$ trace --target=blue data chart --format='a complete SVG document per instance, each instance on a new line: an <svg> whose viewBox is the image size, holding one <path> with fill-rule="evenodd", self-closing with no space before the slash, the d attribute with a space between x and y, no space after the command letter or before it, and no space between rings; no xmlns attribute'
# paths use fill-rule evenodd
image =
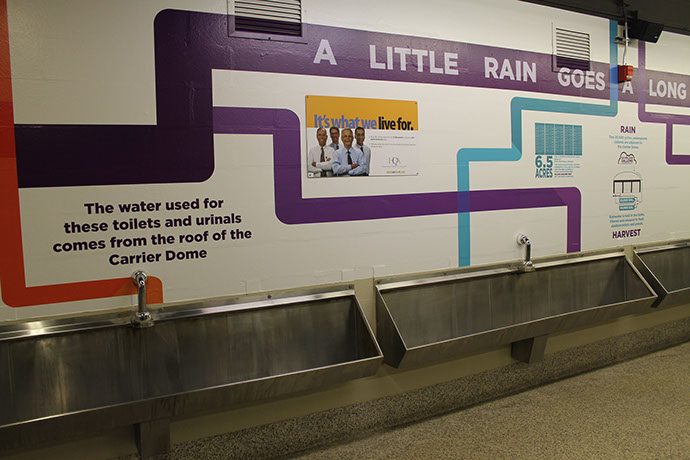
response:
<svg viewBox="0 0 690 460"><path fill-rule="evenodd" d="M557 155L582 156L582 126L578 125L535 123L535 155Z"/></svg>

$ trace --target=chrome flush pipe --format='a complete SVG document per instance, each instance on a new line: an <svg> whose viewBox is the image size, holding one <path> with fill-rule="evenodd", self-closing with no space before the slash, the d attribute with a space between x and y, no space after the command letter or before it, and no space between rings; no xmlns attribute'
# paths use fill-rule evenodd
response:
<svg viewBox="0 0 690 460"><path fill-rule="evenodd" d="M520 266L520 271L525 272L529 272L534 271L534 267L531 258L531 243L528 237L524 234L519 234L517 238L517 242L521 245L525 245L526 248L525 253L525 258L521 267Z"/></svg>
<svg viewBox="0 0 690 460"><path fill-rule="evenodd" d="M133 326L139 328L151 327L154 323L153 318L147 310L146 299L146 290L147 276L145 272L140 270L132 273L132 280L138 291L138 309L133 316L131 320Z"/></svg>

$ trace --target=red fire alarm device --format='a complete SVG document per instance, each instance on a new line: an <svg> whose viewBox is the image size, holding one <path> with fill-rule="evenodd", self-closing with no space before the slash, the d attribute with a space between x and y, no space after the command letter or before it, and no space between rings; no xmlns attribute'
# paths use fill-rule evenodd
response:
<svg viewBox="0 0 690 460"><path fill-rule="evenodd" d="M633 66L627 65L620 65L622 66L618 66L618 82L621 83L628 81L631 81L633 76Z"/></svg>

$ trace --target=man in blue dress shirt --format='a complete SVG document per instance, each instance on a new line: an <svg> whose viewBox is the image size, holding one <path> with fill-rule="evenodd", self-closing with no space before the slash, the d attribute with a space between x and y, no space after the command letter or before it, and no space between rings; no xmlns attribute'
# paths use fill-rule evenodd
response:
<svg viewBox="0 0 690 460"><path fill-rule="evenodd" d="M326 177L332 175L331 168L332 159L335 152L330 146L326 145L327 137L326 130L323 128L318 128L316 134L318 145L308 150L308 161L307 165L308 177Z"/></svg>
<svg viewBox="0 0 690 460"><path fill-rule="evenodd" d="M367 169L366 160L362 151L352 146L354 136L351 129L347 128L342 131L341 137L344 147L340 148L334 155L332 163L332 170L334 174L339 176L348 174L352 176L365 174Z"/></svg>
<svg viewBox="0 0 690 460"><path fill-rule="evenodd" d="M332 141L329 145L336 153L342 146L339 140L340 136L340 132L339 128L335 126L331 126L329 130L329 134Z"/></svg>
<svg viewBox="0 0 690 460"><path fill-rule="evenodd" d="M362 151L364 155L366 162L366 170L365 175L368 175L369 173L371 161L371 150L369 146L364 145L365 133L364 128L360 126L355 129L355 141L356 139L355 147Z"/></svg>

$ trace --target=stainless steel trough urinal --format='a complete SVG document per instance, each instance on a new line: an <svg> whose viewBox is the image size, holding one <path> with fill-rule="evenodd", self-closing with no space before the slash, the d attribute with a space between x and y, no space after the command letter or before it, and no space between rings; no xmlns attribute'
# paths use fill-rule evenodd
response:
<svg viewBox="0 0 690 460"><path fill-rule="evenodd" d="M382 361L382 354L352 289L340 287L337 291L314 290L296 294L215 300L152 311L156 325L143 329L131 327L128 314L115 318L86 317L81 324L70 320L30 323L0 328L0 453L29 445L87 435L115 427L223 409L237 404L315 388L375 374Z"/></svg>
<svg viewBox="0 0 690 460"><path fill-rule="evenodd" d="M690 303L690 242L681 242L662 246L642 247L636 248L633 255L635 265L644 277L657 293L659 298L654 307L670 307Z"/></svg>
<svg viewBox="0 0 690 460"><path fill-rule="evenodd" d="M452 273L434 274L414 279L380 280L377 285L377 337L384 353L386 363L396 367L414 366L507 344L515 344L537 337L543 337L552 332L583 326L616 317L649 309L656 298L655 293L621 252L536 261L532 273L519 273L517 266L505 264L470 270L459 270Z"/></svg>

